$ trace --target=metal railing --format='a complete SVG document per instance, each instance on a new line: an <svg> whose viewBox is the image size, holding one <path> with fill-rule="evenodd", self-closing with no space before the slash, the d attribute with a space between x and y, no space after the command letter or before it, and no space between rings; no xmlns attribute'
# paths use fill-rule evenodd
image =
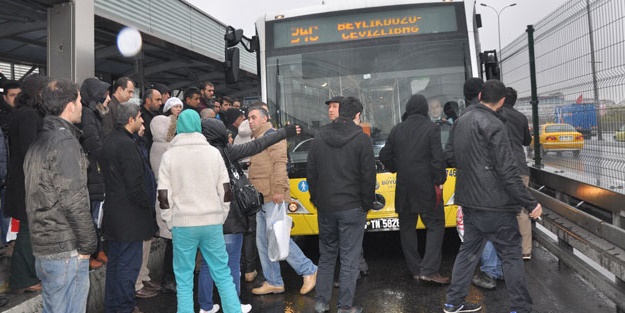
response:
<svg viewBox="0 0 625 313"><path fill-rule="evenodd" d="M547 152L542 163L562 171L564 175L601 187L624 193L625 177L625 92L625 17L625 0L576 0L568 1L534 26L534 48L538 97L538 113L539 125L529 125L535 127L550 122L563 122L584 129L585 141L579 157L569 152ZM533 121L530 100L530 68L527 36L521 36L503 49L504 83L518 90L519 98L515 108L528 116L528 120ZM578 110L584 106L590 109Z"/></svg>
<svg viewBox="0 0 625 313"><path fill-rule="evenodd" d="M622 205L625 201L624 195L582 183L557 175L534 168L532 168L532 185L540 188L531 190L534 195L543 207L543 218L540 223L549 231L557 236L557 240L553 240L544 232L534 230L534 239L551 252L558 258L559 262L575 270L617 305L617 312L625 312L625 230L621 227L623 214L625 209ZM615 276L612 278L606 276L597 268L590 265L574 253L575 249L596 263L603 269ZM587 212L578 208L587 203L594 206L599 212ZM567 204L571 202L577 203L575 207ZM608 218L600 218L596 215L602 215ZM546 193L551 192L551 196Z"/></svg>

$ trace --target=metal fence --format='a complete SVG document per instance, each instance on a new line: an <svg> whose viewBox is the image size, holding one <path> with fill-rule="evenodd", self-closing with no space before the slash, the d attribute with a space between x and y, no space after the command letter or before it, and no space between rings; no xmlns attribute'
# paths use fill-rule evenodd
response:
<svg viewBox="0 0 625 313"><path fill-rule="evenodd" d="M624 192L625 180L625 0L574 0L568 2L534 25L536 73L539 99L539 117L540 125L557 122L571 124L585 135L583 147L579 153L565 151L545 153L542 163L563 175L598 186ZM519 99L515 108L527 115L531 125L530 84L528 40L526 35L518 38L502 50L503 82L519 91ZM566 134L550 137L555 141L571 138Z"/></svg>

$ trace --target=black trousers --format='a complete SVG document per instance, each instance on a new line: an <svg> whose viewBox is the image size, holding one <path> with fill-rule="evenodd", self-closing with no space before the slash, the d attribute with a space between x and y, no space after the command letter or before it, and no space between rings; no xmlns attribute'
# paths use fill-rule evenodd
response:
<svg viewBox="0 0 625 313"><path fill-rule="evenodd" d="M532 300L527 287L521 249L521 236L519 230L516 212L487 211L463 207L464 225L464 240L461 245L454 264L451 284L446 295L446 304L458 305L463 303L469 291L471 280L483 250L486 241L491 241L502 260L502 265L510 307L510 311L515 311L519 313L528 313L532 311Z"/></svg>
<svg viewBox="0 0 625 313"><path fill-rule="evenodd" d="M258 252L256 244L256 215L247 218L248 222L248 229L243 235L243 242L241 260L241 269L243 273L250 273L258 268L259 260Z"/></svg>
<svg viewBox="0 0 625 313"><path fill-rule="evenodd" d="M342 211L332 212L318 211L319 239L319 250L320 254L318 266L316 293L316 301L329 304L332 294L334 271L337 258L340 254L339 292L337 304L338 308L348 308L352 307L356 288L356 284L359 271L359 264L367 212L360 208Z"/></svg>
<svg viewBox="0 0 625 313"><path fill-rule="evenodd" d="M403 212L399 213L400 234L401 245L409 270L413 276L422 275L432 275L439 272L442 255L442 246L444 238L445 228L445 223L444 210L441 205L429 211L420 213L412 212ZM422 259L418 250L418 239L416 229L417 222L420 215L427 230L426 247L424 256Z"/></svg>
<svg viewBox="0 0 625 313"><path fill-rule="evenodd" d="M36 274L35 263L35 258L33 254L28 221L29 220L25 219L20 221L20 226L15 243L14 250L11 260L11 272L9 280L9 285L11 289L20 289L30 287L40 282Z"/></svg>

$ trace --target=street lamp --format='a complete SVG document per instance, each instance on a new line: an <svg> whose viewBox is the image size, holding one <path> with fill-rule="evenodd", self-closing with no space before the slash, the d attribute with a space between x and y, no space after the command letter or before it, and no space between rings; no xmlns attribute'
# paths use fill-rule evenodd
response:
<svg viewBox="0 0 625 313"><path fill-rule="evenodd" d="M517 5L517 3L513 3L504 7L499 10L498 10L493 7L489 5L484 3L480 3L480 5L486 7L490 8L495 12L497 16L498 30L499 53L499 59L498 57L501 76L499 77L503 78L503 72L501 64L502 57L501 46L500 20L500 16L503 11L508 8Z"/></svg>

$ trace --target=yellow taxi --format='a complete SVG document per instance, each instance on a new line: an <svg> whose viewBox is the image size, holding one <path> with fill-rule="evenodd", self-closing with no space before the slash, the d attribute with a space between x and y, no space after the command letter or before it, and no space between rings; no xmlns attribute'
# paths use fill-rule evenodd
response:
<svg viewBox="0 0 625 313"><path fill-rule="evenodd" d="M558 123L550 123L539 126L539 134L541 154L545 154L548 152L553 152L572 151L575 156L579 155L584 146L584 140L583 135L579 132L570 124ZM533 141L529 148L533 148Z"/></svg>
<svg viewBox="0 0 625 313"><path fill-rule="evenodd" d="M625 141L625 125L622 125L619 130L615 132L614 136L614 140L617 141Z"/></svg>

